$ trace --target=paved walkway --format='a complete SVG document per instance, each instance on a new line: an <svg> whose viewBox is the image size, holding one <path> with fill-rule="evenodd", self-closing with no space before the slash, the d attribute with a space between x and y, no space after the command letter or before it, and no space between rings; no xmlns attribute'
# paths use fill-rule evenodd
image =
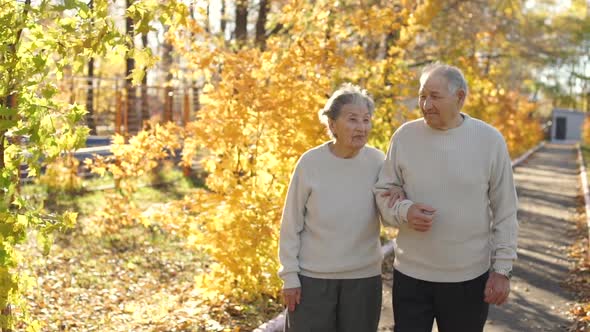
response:
<svg viewBox="0 0 590 332"><path fill-rule="evenodd" d="M575 227L576 207L580 204L577 198L580 188L576 148L571 145L556 145L548 144L515 169L515 177L520 203L519 218L520 224L518 260L515 265L511 296L508 303L500 307L492 306L485 332L514 332L565 331L572 322L567 318L568 304L574 300L572 294L560 287L560 282L566 279L571 262L567 259L567 248L572 244ZM393 331L393 323L391 300L391 276L388 272L384 277L384 289L383 308L379 331ZM433 331L437 330L435 325Z"/></svg>

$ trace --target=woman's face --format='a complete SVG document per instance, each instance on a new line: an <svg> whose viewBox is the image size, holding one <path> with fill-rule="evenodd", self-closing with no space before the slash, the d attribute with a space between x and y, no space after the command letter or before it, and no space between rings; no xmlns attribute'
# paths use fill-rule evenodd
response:
<svg viewBox="0 0 590 332"><path fill-rule="evenodd" d="M338 116L335 120L330 120L330 127L332 132L336 138L336 143L340 144L344 147L355 150L360 150L367 142L370 131L372 127L371 116L366 106L351 104L347 104L342 107Z"/></svg>

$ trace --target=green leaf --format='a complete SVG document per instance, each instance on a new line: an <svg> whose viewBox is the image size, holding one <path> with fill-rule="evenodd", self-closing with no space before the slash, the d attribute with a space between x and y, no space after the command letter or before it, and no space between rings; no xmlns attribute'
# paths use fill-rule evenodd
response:
<svg viewBox="0 0 590 332"><path fill-rule="evenodd" d="M4 220L4 222L0 224L0 237L6 237L10 235L13 231L12 223L15 217L11 214L5 213L1 213L2 217Z"/></svg>
<svg viewBox="0 0 590 332"><path fill-rule="evenodd" d="M33 61L35 65L36 69L41 69L45 68L47 60L43 54L40 54L33 57Z"/></svg>
<svg viewBox="0 0 590 332"><path fill-rule="evenodd" d="M73 0L65 0L64 3L65 9L74 9L78 7L77 1Z"/></svg>
<svg viewBox="0 0 590 332"><path fill-rule="evenodd" d="M61 221L62 225L65 229L69 229L74 227L77 221L78 213L69 211L66 211L61 217Z"/></svg>
<svg viewBox="0 0 590 332"><path fill-rule="evenodd" d="M43 98L49 99L54 97L56 95L57 91L58 90L54 87L56 86L48 85L43 88L41 93L42 93Z"/></svg>
<svg viewBox="0 0 590 332"><path fill-rule="evenodd" d="M0 105L0 130L6 130L16 125L17 123L17 109L14 108L10 108L3 106Z"/></svg>
<svg viewBox="0 0 590 332"><path fill-rule="evenodd" d="M19 214L18 216L17 214L17 221L15 225L15 229L23 230L27 229L28 223L28 219L26 215Z"/></svg>
<svg viewBox="0 0 590 332"><path fill-rule="evenodd" d="M36 168L29 167L28 170L28 177L36 177L38 174L38 172Z"/></svg>
<svg viewBox="0 0 590 332"><path fill-rule="evenodd" d="M150 25L150 21L145 19L141 20L135 25L135 33L140 34L146 34L153 30L156 30Z"/></svg>
<svg viewBox="0 0 590 332"><path fill-rule="evenodd" d="M43 232L39 232L37 235L37 241L38 243L41 247L43 255L46 256L49 254L51 246L53 243L53 236L50 234L46 234Z"/></svg>
<svg viewBox="0 0 590 332"><path fill-rule="evenodd" d="M65 32L71 33L75 33L76 31L76 27L77 23L75 18L71 17L66 17L62 19L61 18L60 23L61 27L65 30Z"/></svg>
<svg viewBox="0 0 590 332"><path fill-rule="evenodd" d="M41 326L39 322L38 321L34 321L28 325L26 331L27 332L41 332Z"/></svg>
<svg viewBox="0 0 590 332"><path fill-rule="evenodd" d="M7 266L10 259L9 253L6 250L3 246L1 247L0 248L0 266Z"/></svg>

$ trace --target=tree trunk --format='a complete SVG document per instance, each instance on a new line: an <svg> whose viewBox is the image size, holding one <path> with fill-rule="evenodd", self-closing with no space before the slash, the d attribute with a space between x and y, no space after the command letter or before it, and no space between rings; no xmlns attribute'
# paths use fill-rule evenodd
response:
<svg viewBox="0 0 590 332"><path fill-rule="evenodd" d="M97 135L96 123L94 117L94 89L93 85L94 79L94 58L90 58L88 62L87 90L86 107L87 111L86 118L86 123L89 129L91 135Z"/></svg>
<svg viewBox="0 0 590 332"><path fill-rule="evenodd" d="M4 309L3 308L1 314L4 316L10 317L12 314L11 305L9 304L8 303ZM12 330L8 328L2 328L2 332L12 332Z"/></svg>
<svg viewBox="0 0 590 332"><path fill-rule="evenodd" d="M398 55L396 54L392 54L388 51L398 42L400 35L399 29L388 33L385 39L385 44L383 58L392 58ZM390 77L392 69L390 65L385 67L385 72L383 76L384 80L384 86L391 86L392 84Z"/></svg>
<svg viewBox="0 0 590 332"><path fill-rule="evenodd" d="M226 15L226 0L221 0L221 14L220 23L221 35L225 41L225 35L227 22Z"/></svg>
<svg viewBox="0 0 590 332"><path fill-rule="evenodd" d="M191 80L192 90L191 88L192 94L192 111L195 115L200 108L199 89L197 84L197 80L193 77ZM209 18L209 11L210 1L208 1L207 13L208 17L207 26L209 27L210 22ZM191 42L196 37L193 31L191 34ZM225 1L222 2L225 3Z"/></svg>
<svg viewBox="0 0 590 332"><path fill-rule="evenodd" d="M331 40L332 36L332 31L334 24L334 20L333 13L332 9L330 9L328 15L328 20L325 31L325 41L327 42Z"/></svg>
<svg viewBox="0 0 590 332"><path fill-rule="evenodd" d="M135 62L133 58L129 57L126 60L126 80L127 102L126 112L127 134L136 134L139 130L139 123L135 106L136 97L135 88L133 85L131 76L135 67ZM127 16L126 19L126 33L129 39L129 49L134 49L134 23L131 17ZM127 9L133 4L134 0L126 0L126 7Z"/></svg>
<svg viewBox="0 0 590 332"><path fill-rule="evenodd" d="M2 130L0 133L0 170L4 169L5 165L5 158L4 154L5 150L5 143L6 139L5 135L6 131ZM4 101L4 106L8 108L11 108L14 103L13 101L14 99L14 95L7 95Z"/></svg>
<svg viewBox="0 0 590 332"><path fill-rule="evenodd" d="M0 170L5 169L5 155L4 157L5 149L5 142L10 143L10 141L6 139L5 135L6 131L2 131L0 134ZM12 93L6 97L4 106L8 108L16 108L16 94ZM5 307L1 309L0 315L8 318L12 315L11 304L7 303ZM17 185L17 189L20 181L20 167L16 172L16 177L12 179ZM7 327L6 328L2 327L1 332L13 332L13 330ZM12 201L14 197L10 197L10 201ZM4 199L4 194L2 194L1 198ZM30 5L30 0L26 2ZM25 10L25 18L27 12Z"/></svg>
<svg viewBox="0 0 590 332"><path fill-rule="evenodd" d="M200 91L198 86L197 85L196 81L193 81L193 86L192 90L193 102L192 101L193 110L195 114L199 111L201 107L200 100Z"/></svg>
<svg viewBox="0 0 590 332"><path fill-rule="evenodd" d="M235 27L234 34L236 39L239 43L243 45L246 41L248 36L247 35L247 30L248 8L248 0L237 0L236 4Z"/></svg>
<svg viewBox="0 0 590 332"><path fill-rule="evenodd" d="M146 68L142 82L141 89L141 111L142 127L144 127L147 121L149 121L151 116L149 108L148 99L147 76L148 72L147 68ZM144 49L148 48L148 37L146 32L142 36L142 42Z"/></svg>
<svg viewBox="0 0 590 332"><path fill-rule="evenodd" d="M172 84L173 76L172 72L173 60L172 54L173 50L173 46L168 42L165 41L163 45L163 53L162 57L163 69L166 74L165 91L165 104L164 115L162 120L165 122L173 121L173 93Z"/></svg>
<svg viewBox="0 0 590 332"><path fill-rule="evenodd" d="M210 1L207 1L206 12L206 16L205 31L208 35L209 34L211 30L210 27L210 5L211 7ZM195 19L194 12L194 7L191 7L190 12L191 18ZM196 6L197 4L193 5Z"/></svg>
<svg viewBox="0 0 590 332"><path fill-rule="evenodd" d="M256 24L256 45L262 50L264 50L266 45L266 25L269 6L268 0L260 0L258 16Z"/></svg>
<svg viewBox="0 0 590 332"><path fill-rule="evenodd" d="M332 31L334 24L334 18L332 14L333 12L331 8L328 14L328 21L325 30L325 41L326 41L325 45L329 45L329 41L331 40L332 36ZM324 50L323 58L326 59L328 58L328 54L329 50L327 47Z"/></svg>
<svg viewBox="0 0 590 332"><path fill-rule="evenodd" d="M90 130L90 135L97 135L96 125L94 117L94 106L93 102L94 98L94 90L93 86L94 76L94 58L90 58L88 62L87 86L86 105L87 112L86 116L86 124ZM93 10L93 0L90 0L88 5L91 10Z"/></svg>
<svg viewBox="0 0 590 332"><path fill-rule="evenodd" d="M5 138L6 131L3 129L0 133L0 170L2 170L6 167L5 160L5 143L11 143ZM10 85L8 91L9 95L7 95L4 101L4 106L8 108L12 108L16 107L16 93L13 91L17 88L11 84ZM3 321L9 319L12 315L11 303L6 303L5 307L0 308L0 315ZM16 56L18 44L22 35L23 30L22 29L17 32L16 40L14 44L9 45L8 50ZM23 12L23 20L27 21L28 11L32 0L26 0ZM18 187L19 183L20 169L18 169L16 173L16 179L13 178ZM0 327L2 332L12 332L13 330L7 326L8 327ZM9 71L8 73L8 77L12 77L13 72ZM0 194L0 198L5 199L4 194ZM10 201L14 200L11 196ZM7 80L10 82L13 80ZM6 293L2 295L8 295Z"/></svg>
<svg viewBox="0 0 590 332"><path fill-rule="evenodd" d="M574 90L576 83L576 77L571 74L570 73L570 77L568 80L569 88L569 92L571 103L571 108L576 111L577 106L577 102ZM571 73L575 73L576 71L576 64L572 61L571 68Z"/></svg>
<svg viewBox="0 0 590 332"><path fill-rule="evenodd" d="M4 145L5 139L5 132L4 130L0 132L0 169L3 169L5 166L5 162L4 155L5 149Z"/></svg>

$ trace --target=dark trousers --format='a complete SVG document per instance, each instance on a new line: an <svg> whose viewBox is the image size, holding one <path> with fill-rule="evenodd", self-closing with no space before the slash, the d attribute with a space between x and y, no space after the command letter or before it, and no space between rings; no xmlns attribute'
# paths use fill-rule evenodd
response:
<svg viewBox="0 0 590 332"><path fill-rule="evenodd" d="M488 276L488 272L474 279L463 282L449 283L430 282L416 279L395 270L394 275L393 294L394 332L431 332L434 319L436 319L439 332L482 332L487 318L489 305L484 300L484 291Z"/></svg>
<svg viewBox="0 0 590 332"><path fill-rule="evenodd" d="M380 276L358 279L319 279L300 276L301 286L301 303L297 305L295 311L287 313L287 318L285 324L285 331L290 332L376 332L378 327L380 316L382 297L382 281Z"/></svg>

